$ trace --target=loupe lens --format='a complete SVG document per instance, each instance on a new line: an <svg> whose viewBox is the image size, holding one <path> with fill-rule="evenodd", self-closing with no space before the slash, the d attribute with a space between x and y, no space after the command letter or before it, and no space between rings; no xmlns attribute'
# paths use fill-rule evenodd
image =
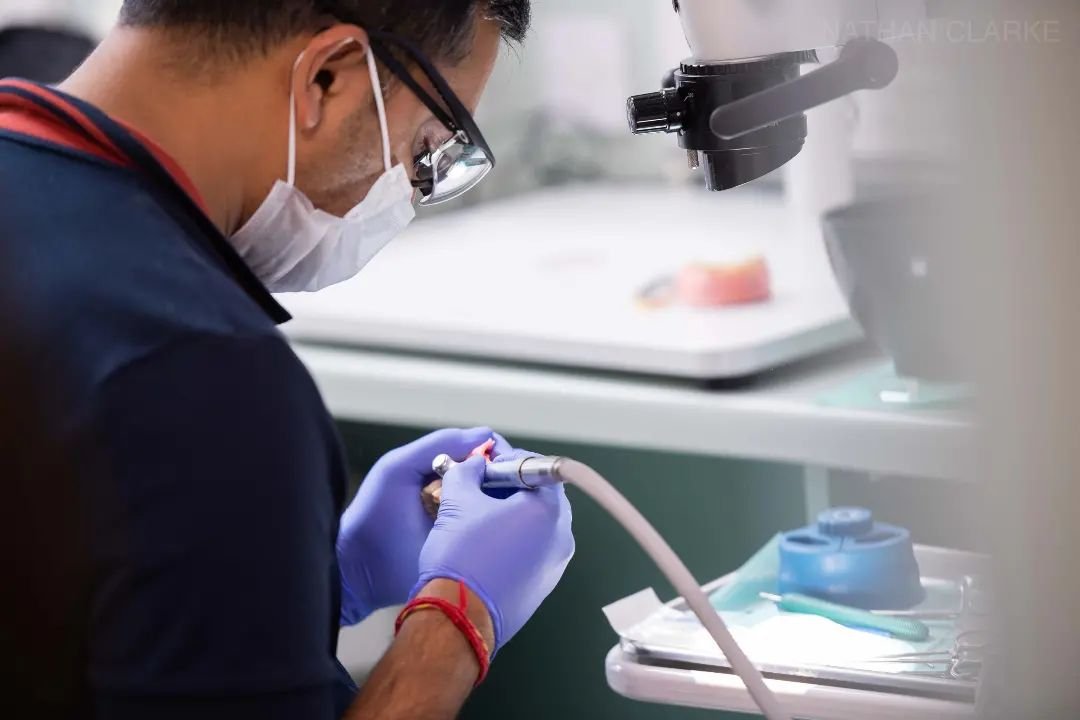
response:
<svg viewBox="0 0 1080 720"><path fill-rule="evenodd" d="M460 137L439 148L433 155L430 162L432 183L431 192L421 199L420 205L432 205L451 200L465 193L479 183L492 168L491 160L480 147L466 143Z"/></svg>

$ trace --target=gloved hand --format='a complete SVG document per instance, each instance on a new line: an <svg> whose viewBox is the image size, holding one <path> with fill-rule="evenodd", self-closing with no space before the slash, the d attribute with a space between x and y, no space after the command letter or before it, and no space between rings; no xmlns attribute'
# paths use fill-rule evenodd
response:
<svg viewBox="0 0 1080 720"><path fill-rule="evenodd" d="M342 517L337 542L337 553L342 583L341 622L343 626L356 624L376 610L405 602L418 577L418 557L434 524L421 504L421 490L433 477L431 463L442 452L460 460L489 439L495 438L494 456L512 450L506 440L485 427L467 430L441 430L388 453L378 461L368 474L354 499Z"/></svg>
<svg viewBox="0 0 1080 720"><path fill-rule="evenodd" d="M557 584L574 553L575 544L571 528L572 518L571 509L562 486L518 492L504 499L489 496L481 488L485 463L483 458L472 458L450 470L444 478L440 510L433 529L420 555L420 576L413 595L430 581L441 578L462 581L484 602L493 621L496 650L504 646L521 628ZM521 451L499 454L504 458L512 458Z"/></svg>

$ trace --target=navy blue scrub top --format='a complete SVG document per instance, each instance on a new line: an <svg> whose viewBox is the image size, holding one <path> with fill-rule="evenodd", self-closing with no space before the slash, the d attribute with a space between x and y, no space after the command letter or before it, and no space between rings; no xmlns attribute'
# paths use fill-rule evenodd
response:
<svg viewBox="0 0 1080 720"><path fill-rule="evenodd" d="M31 354L62 400L60 422L90 450L79 457L93 529L94 584L87 619L89 716L105 720L338 718L356 691L336 660L340 582L334 547L347 482L341 443L314 383L276 326L289 318L146 142L87 103L30 83L0 83L0 254L4 282L15 288L19 315L33 335Z"/></svg>

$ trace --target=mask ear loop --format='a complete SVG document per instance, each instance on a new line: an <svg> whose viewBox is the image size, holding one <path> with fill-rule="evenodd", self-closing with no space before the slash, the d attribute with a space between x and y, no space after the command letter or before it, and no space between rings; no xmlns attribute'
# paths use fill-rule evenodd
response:
<svg viewBox="0 0 1080 720"><path fill-rule="evenodd" d="M300 53L294 63L290 79L290 98L289 102L290 108L287 177L287 183L290 187L295 185L297 154L297 115L295 89L295 80L296 72L305 55L306 51Z"/></svg>
<svg viewBox="0 0 1080 720"><path fill-rule="evenodd" d="M378 113L383 150L384 169L390 172L392 161L387 118L382 88L373 52L369 43L366 49L367 62L376 105Z"/></svg>
<svg viewBox="0 0 1080 720"><path fill-rule="evenodd" d="M384 167L387 172L391 169L391 156L388 126L382 89L370 43L365 50L378 113L383 150ZM295 91L295 75L307 51L301 52L294 63L290 80L290 107L287 182L289 186L295 186L297 155L297 115ZM350 38L341 43L340 48L357 41L353 38Z"/></svg>

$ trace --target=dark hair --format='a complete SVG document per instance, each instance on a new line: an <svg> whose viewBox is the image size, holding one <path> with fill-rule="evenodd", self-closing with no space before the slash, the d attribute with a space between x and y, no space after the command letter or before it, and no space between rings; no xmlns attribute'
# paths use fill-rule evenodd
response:
<svg viewBox="0 0 1080 720"><path fill-rule="evenodd" d="M477 16L489 18L499 24L506 39L516 42L524 40L531 20L531 0L138 0L124 0L119 21L125 26L191 29L218 47L239 55L268 49L300 33L317 30L330 18L341 22L354 23L368 29L394 33L412 41L434 60L458 60L468 50Z"/></svg>

